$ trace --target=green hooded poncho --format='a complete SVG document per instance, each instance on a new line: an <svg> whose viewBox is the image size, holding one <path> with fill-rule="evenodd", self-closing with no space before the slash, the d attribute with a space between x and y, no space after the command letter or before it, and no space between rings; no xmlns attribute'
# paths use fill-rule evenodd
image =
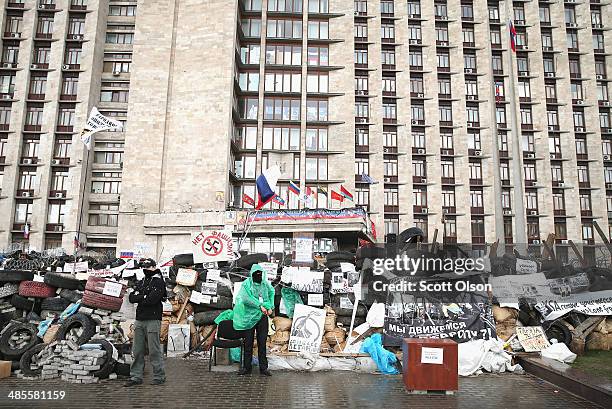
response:
<svg viewBox="0 0 612 409"><path fill-rule="evenodd" d="M243 282L236 299L236 303L233 310L226 310L215 319L215 323L230 319L233 319L233 326L235 330L245 330L253 328L261 318L263 314L260 307L263 306L266 310L274 308L274 300L275 290L267 279L265 270L258 264L254 264L250 271L249 278ZM252 276L255 271L262 271L262 281L260 284L253 282Z"/></svg>

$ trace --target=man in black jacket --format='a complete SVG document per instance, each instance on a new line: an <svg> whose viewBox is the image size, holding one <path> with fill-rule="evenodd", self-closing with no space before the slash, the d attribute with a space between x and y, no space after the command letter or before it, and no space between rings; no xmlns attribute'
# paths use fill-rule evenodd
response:
<svg viewBox="0 0 612 409"><path fill-rule="evenodd" d="M133 355L133 361L130 372L130 379L124 386L129 387L142 384L145 364L145 347L148 343L149 356L153 369L153 378L152 385L159 385L165 383L164 359L160 339L160 334L162 314L162 302L165 298L166 294L165 284L160 271L156 266L155 260L145 259L139 262L145 275L144 279L136 284L134 290L129 296L129 301L137 304L132 351Z"/></svg>

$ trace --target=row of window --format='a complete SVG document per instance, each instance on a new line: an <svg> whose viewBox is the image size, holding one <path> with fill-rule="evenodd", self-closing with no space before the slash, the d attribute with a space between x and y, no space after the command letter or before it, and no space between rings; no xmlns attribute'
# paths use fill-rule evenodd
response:
<svg viewBox="0 0 612 409"><path fill-rule="evenodd" d="M265 63L271 65L283 65L300 66L302 63L302 47L294 45L266 45ZM326 46L309 46L307 49L307 65L312 66L329 66L329 48ZM261 47L257 44L242 45L240 49L241 61L244 64L260 64Z"/></svg>
<svg viewBox="0 0 612 409"><path fill-rule="evenodd" d="M280 160L280 163L275 156L272 164L272 157L268 154L262 155L262 163L261 168L266 169L274 164L279 165L284 176L300 180L300 154L291 155L289 162ZM306 180L318 180L323 181L328 180L328 158L324 156L307 156L305 159L305 176ZM237 178L254 179L257 174L257 159L255 155L246 154L234 158L232 171Z"/></svg>

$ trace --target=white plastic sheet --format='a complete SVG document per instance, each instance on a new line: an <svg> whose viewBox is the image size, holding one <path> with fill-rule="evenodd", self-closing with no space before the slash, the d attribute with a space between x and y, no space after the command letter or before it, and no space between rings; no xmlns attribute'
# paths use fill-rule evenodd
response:
<svg viewBox="0 0 612 409"><path fill-rule="evenodd" d="M300 353L295 356L288 356L274 355L268 356L269 370L286 370L309 371L315 372L320 371L338 370L343 371L354 371L364 373L373 373L377 372L377 367L374 361L369 357L325 357L308 353Z"/></svg>
<svg viewBox="0 0 612 409"><path fill-rule="evenodd" d="M458 344L458 371L460 376L466 376L483 373L483 371L494 373L499 373L507 371L512 372L519 370L522 371L521 365L511 365L511 356L503 350L503 343L498 340L485 340L480 339Z"/></svg>
<svg viewBox="0 0 612 409"><path fill-rule="evenodd" d="M566 344L562 343L554 343L545 349L541 350L541 354L543 358L548 358L553 359L559 361L563 363L573 363L578 355L570 351Z"/></svg>

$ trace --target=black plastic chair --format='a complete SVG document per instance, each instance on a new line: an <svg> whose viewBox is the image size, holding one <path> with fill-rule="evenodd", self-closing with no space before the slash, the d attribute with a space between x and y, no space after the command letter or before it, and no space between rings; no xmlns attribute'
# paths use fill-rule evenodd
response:
<svg viewBox="0 0 612 409"><path fill-rule="evenodd" d="M243 367L244 333L243 331L238 331L233 329L233 324L232 320L226 320L219 323L211 345L209 364L209 373L212 369L213 359L215 367L217 365L216 358L216 348L227 349L240 347L240 359L239 368L242 369Z"/></svg>

